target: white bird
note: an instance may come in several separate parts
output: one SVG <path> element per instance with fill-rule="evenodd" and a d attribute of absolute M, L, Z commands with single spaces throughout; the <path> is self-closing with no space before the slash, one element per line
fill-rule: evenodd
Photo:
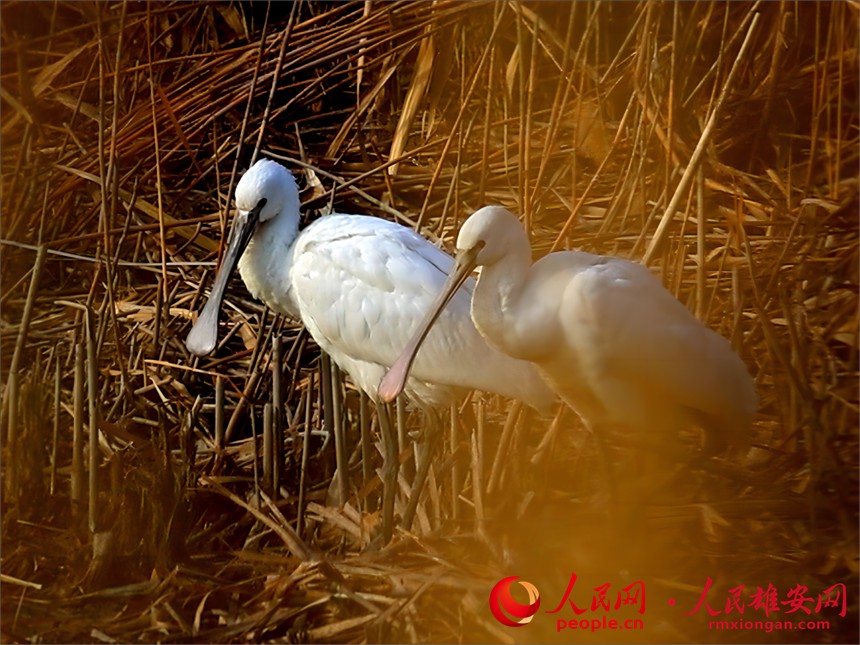
<path fill-rule="evenodd" d="M 627 260 L 575 251 L 554 252 L 532 264 L 531 249 L 519 219 L 501 206 L 488 206 L 477 211 L 464 223 L 458 235 L 456 264 L 436 304 L 379 386 L 380 399 L 389 401 L 398 393 L 413 360 L 421 360 L 420 343 L 437 316 L 476 267 L 482 267 L 471 302 L 471 314 L 477 328 L 493 345 L 512 357 L 534 363 L 547 382 L 595 433 L 620 430 L 641 444 L 660 448 L 686 427 L 696 425 L 706 431 L 706 453 L 726 443 L 741 448 L 746 445 L 757 402 L 754 384 L 746 367 L 725 338 L 705 326 L 642 265 Z"/>
<path fill-rule="evenodd" d="M 201 355 L 211 352 L 217 342 L 217 318 L 225 287 L 237 262 L 242 279 L 252 295 L 266 303 L 272 310 L 300 319 L 316 342 L 349 377 L 378 404 L 376 389 L 382 377 L 429 308 L 453 266 L 453 259 L 409 228 L 376 217 L 336 214 L 323 216 L 299 232 L 300 195 L 293 174 L 275 161 L 263 159 L 254 164 L 237 183 L 235 198 L 238 211 L 210 298 L 185 341 L 190 352 Z M 490 346 L 475 328 L 468 311 L 474 281 L 468 281 L 464 289 L 452 302 L 426 339 L 425 348 L 404 385 L 407 394 L 422 407 L 439 407 L 455 399 L 464 390 L 482 390 L 516 398 L 543 412 L 551 407 L 556 398 L 530 363 L 513 359 Z M 378 405 L 385 446 L 383 524 L 384 540 L 390 537 L 397 463 L 396 443 L 383 407 Z M 418 502 L 419 484 L 410 505 Z"/>

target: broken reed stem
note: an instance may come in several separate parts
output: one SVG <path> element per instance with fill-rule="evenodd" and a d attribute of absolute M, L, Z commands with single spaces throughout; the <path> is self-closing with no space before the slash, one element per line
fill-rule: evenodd
<path fill-rule="evenodd" d="M 37 251 L 21 321 L 19 325 L 16 343 L 9 369 L 6 393 L 7 443 L 7 462 L 8 466 L 6 479 L 7 491 L 13 499 L 17 497 L 18 475 L 18 448 L 17 444 L 19 405 L 18 407 L 19 387 L 19 377 L 18 368 L 32 317 L 39 282 L 47 254 L 45 245 L 40 245 Z"/>
<path fill-rule="evenodd" d="M 643 264 L 649 265 L 661 247 L 668 230 L 669 225 L 697 169 L 716 124 L 717 118 L 719 114 L 731 87 L 735 76 L 740 67 L 740 62 L 744 59 L 746 52 L 752 41 L 752 37 L 761 15 L 756 12 L 753 17 L 743 42 L 717 100 L 691 157 L 666 210 L 663 214 L 653 237 L 642 260 Z"/>
<path fill-rule="evenodd" d="M 705 302 L 706 282 L 706 273 L 705 226 L 705 215 L 704 174 L 700 165 L 697 172 L 697 204 L 698 208 L 697 217 L 697 226 L 696 230 L 698 266 L 696 268 L 696 315 L 699 320 L 705 320 L 706 306 Z"/>
<path fill-rule="evenodd" d="M 162 176 L 159 128 L 156 107 L 156 82 L 152 51 L 152 26 L 150 16 L 150 7 L 147 5 L 146 38 L 146 46 L 148 66 L 148 81 L 150 97 L 152 135 L 156 181 L 157 211 L 159 227 L 159 245 L 162 279 L 159 283 L 160 291 L 164 291 L 162 296 L 167 297 L 167 251 L 163 197 L 163 187 Z"/>
<path fill-rule="evenodd" d="M 296 16 L 299 3 L 293 3 L 288 23 L 282 35 L 279 53 L 277 59 L 275 68 L 272 78 L 272 82 L 263 115 L 258 128 L 258 134 L 252 157 L 252 162 L 257 159 L 261 146 L 266 128 L 271 112 L 271 108 L 277 87 L 281 78 L 281 71 L 285 56 L 287 45 L 290 39 Z M 251 102 L 249 99 L 249 107 Z"/>
<path fill-rule="evenodd" d="M 531 409 L 523 404 L 516 419 L 511 435 L 511 439 L 508 451 L 509 458 L 506 466 L 501 469 L 499 481 L 497 490 L 502 488 L 502 482 L 507 481 L 513 485 L 513 489 L 519 489 L 522 479 L 522 471 L 524 463 L 525 452 L 523 448 L 524 438 L 530 426 Z"/>
<path fill-rule="evenodd" d="M 153 336 L 154 340 L 153 345 L 153 358 L 160 358 L 160 353 L 159 348 L 163 346 L 160 342 L 161 332 L 161 327 L 162 311 L 164 299 L 164 288 L 162 284 L 163 280 L 163 276 L 157 276 L 157 282 L 155 303 L 154 326 Z"/>
<path fill-rule="evenodd" d="M 260 464 L 260 448 L 258 442 L 258 436 L 256 423 L 256 419 L 254 413 L 254 406 L 251 405 L 249 414 L 250 420 L 251 434 L 253 453 L 253 479 L 254 485 L 252 499 L 259 509 L 261 505 L 261 499 L 260 495 L 261 489 Z"/>
<path fill-rule="evenodd" d="M 9 372 L 6 391 L 7 395 L 7 435 L 8 467 L 5 471 L 6 475 L 5 481 L 7 494 L 11 499 L 16 499 L 18 487 L 18 457 L 17 453 L 18 415 L 18 401 L 19 397 L 18 372 Z"/>
<path fill-rule="evenodd" d="M 99 448 L 98 441 L 98 419 L 99 409 L 97 403 L 99 395 L 98 389 L 95 326 L 92 309 L 87 306 L 85 317 L 86 349 L 87 353 L 87 385 L 89 416 L 89 474 L 88 519 L 89 530 L 94 534 L 97 528 L 98 481 L 97 474 Z"/>
<path fill-rule="evenodd" d="M 568 404 L 563 404 L 558 407 L 558 411 L 550 425 L 549 429 L 545 433 L 538 446 L 530 459 L 531 466 L 539 466 L 548 455 L 553 444 L 560 427 L 561 422 Z"/>
<path fill-rule="evenodd" d="M 258 508 L 252 505 L 217 482 L 215 478 L 208 476 L 202 476 L 201 482 L 210 486 L 217 492 L 247 511 L 263 524 L 272 530 L 282 541 L 289 551 L 303 560 L 307 559 L 310 552 L 302 539 L 296 533 L 287 522 L 280 524 L 264 513 Z M 260 500 L 271 509 L 274 505 L 268 495 L 260 490 Z"/>
<path fill-rule="evenodd" d="M 426 486 L 431 507 L 432 517 L 432 528 L 438 529 L 442 524 L 442 505 L 441 492 L 437 475 L 437 466 L 434 458 L 430 464 Z M 436 449 L 439 450 L 444 446 L 444 437 L 442 434 L 442 429 L 439 428 L 435 431 L 440 435 L 437 439 L 437 443 L 443 444 Z"/>
<path fill-rule="evenodd" d="M 482 75 L 482 69 L 492 50 L 492 45 L 495 40 L 498 29 L 501 24 L 500 14 L 495 21 L 491 33 L 478 61 L 475 66 L 470 83 L 462 100 L 461 106 L 451 127 L 451 133 L 458 132 L 466 113 L 466 107 Z M 426 196 L 417 220 L 415 230 L 422 230 L 431 199 L 432 190 L 438 181 L 443 169 L 443 163 L 455 139 L 455 136 L 449 136 L 445 140 L 434 171 L 426 191 Z"/>
<path fill-rule="evenodd" d="M 45 245 L 39 245 L 37 249 L 37 253 L 29 285 L 21 321 L 19 325 L 15 348 L 13 354 L 9 369 L 9 374 L 17 374 L 19 364 L 31 321 L 40 279 L 47 255 L 47 249 Z"/>
<path fill-rule="evenodd" d="M 412 450 L 417 467 L 407 505 L 402 517 L 402 527 L 407 531 L 411 530 L 412 524 L 416 513 L 419 509 L 419 504 L 422 492 L 425 487 L 425 483 L 432 464 L 432 460 L 436 451 L 436 444 L 441 433 L 439 426 L 439 420 L 434 410 L 431 423 L 433 427 L 425 432 L 425 439 L 423 443 L 412 441 Z"/>
<path fill-rule="evenodd" d="M 396 420 L 397 430 L 396 434 L 397 446 L 397 454 L 399 455 L 401 450 L 403 450 L 407 444 L 406 414 L 405 407 L 405 397 L 398 395 L 394 403 L 396 411 Z M 400 465 L 400 472 L 410 476 L 414 471 L 411 467 L 416 465 L 414 460 Z"/>
<path fill-rule="evenodd" d="M 54 357 L 55 366 L 53 399 L 54 401 L 54 417 L 51 452 L 50 463 L 50 472 L 49 491 L 51 495 L 55 495 L 57 467 L 57 461 L 59 441 L 59 434 L 61 407 L 61 363 L 59 355 L 59 346 L 55 346 Z"/>
<path fill-rule="evenodd" d="M 309 458 L 309 449 L 313 417 L 314 385 L 314 380 L 315 372 L 311 371 L 308 378 L 308 386 L 305 395 L 306 399 L 303 437 L 300 472 L 297 517 L 297 531 L 300 536 L 305 536 L 304 523 L 307 473 Z"/>
<path fill-rule="evenodd" d="M 234 433 L 245 410 L 249 405 L 250 400 L 257 387 L 259 381 L 262 373 L 256 372 L 249 377 L 245 388 L 234 410 L 226 429 L 224 440 L 225 444 L 231 440 Z"/>
<path fill-rule="evenodd" d="M 521 401 L 514 401 L 509 408 L 506 420 L 493 462 L 489 479 L 486 491 L 488 495 L 494 492 L 500 481 L 503 468 L 504 457 L 508 454 L 512 436 L 522 405 Z"/>
<path fill-rule="evenodd" d="M 78 512 L 82 501 L 84 474 L 83 451 L 84 393 L 85 374 L 84 345 L 79 341 L 74 347 L 75 358 L 74 369 L 73 398 L 73 440 L 72 467 L 70 487 L 70 494 L 73 513 Z"/>
<path fill-rule="evenodd" d="M 224 406 L 225 405 L 224 398 L 224 378 L 220 374 L 216 376 L 215 387 L 215 413 L 214 426 L 216 450 L 219 452 L 223 450 L 225 441 Z"/>
<path fill-rule="evenodd" d="M 271 403 L 264 404 L 263 427 L 263 479 L 264 485 L 272 490 L 273 482 L 273 466 L 274 468 L 273 448 L 274 438 L 272 413 L 273 409 Z"/>
<path fill-rule="evenodd" d="M 451 490 L 452 504 L 451 513 L 452 519 L 458 519 L 460 514 L 459 510 L 460 506 L 459 500 L 461 492 L 460 487 L 460 473 L 459 462 L 457 456 L 459 452 L 459 416 L 456 404 L 450 405 L 450 447 L 452 456 L 451 477 Z"/>
<path fill-rule="evenodd" d="M 477 532 L 483 532 L 484 516 L 482 486 L 483 475 L 481 462 L 480 431 L 476 429 L 470 433 L 471 458 L 472 490 Z"/>
<path fill-rule="evenodd" d="M 741 289 L 739 267 L 735 266 L 731 268 L 732 298 L 732 306 L 733 316 L 730 341 L 732 346 L 735 351 L 741 354 L 743 326 L 741 324 L 744 308 L 743 293 Z"/>

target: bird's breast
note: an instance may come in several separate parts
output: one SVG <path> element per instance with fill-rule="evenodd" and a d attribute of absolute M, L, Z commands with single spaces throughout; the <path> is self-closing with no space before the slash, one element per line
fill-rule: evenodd
<path fill-rule="evenodd" d="M 275 311 L 295 318 L 299 318 L 299 309 L 294 296 L 290 273 L 293 251 L 292 245 L 274 240 L 268 240 L 254 236 L 239 262 L 239 273 L 246 287 L 253 297 L 263 302 Z"/>

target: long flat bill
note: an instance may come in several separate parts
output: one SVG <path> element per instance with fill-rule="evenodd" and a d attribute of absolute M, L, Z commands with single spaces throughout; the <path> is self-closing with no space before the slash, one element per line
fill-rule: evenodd
<path fill-rule="evenodd" d="M 419 349 L 433 325 L 456 292 L 474 270 L 477 252 L 472 250 L 466 250 L 458 253 L 454 266 L 439 295 L 420 324 L 417 331 L 383 377 L 377 389 L 377 394 L 383 402 L 391 402 L 401 393 L 405 386 L 412 365 Z"/>

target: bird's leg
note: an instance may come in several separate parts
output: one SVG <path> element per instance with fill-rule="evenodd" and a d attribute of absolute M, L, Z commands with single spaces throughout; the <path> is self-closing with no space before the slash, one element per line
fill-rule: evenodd
<path fill-rule="evenodd" d="M 359 417 L 362 465 L 363 483 L 365 484 L 369 482 L 372 476 L 371 459 L 372 448 L 371 431 L 371 426 L 368 411 L 368 396 L 364 391 L 360 391 L 359 406 Z"/>
<path fill-rule="evenodd" d="M 382 475 L 383 486 L 382 521 L 382 534 L 383 544 L 387 544 L 393 535 L 394 507 L 399 466 L 399 453 L 395 431 L 387 404 L 377 403 L 377 410 L 384 451 Z"/>
<path fill-rule="evenodd" d="M 613 518 L 618 516 L 617 504 L 618 500 L 618 489 L 617 480 L 612 463 L 612 457 L 605 433 L 606 428 L 595 428 L 582 417 L 583 423 L 591 434 L 596 440 L 600 457 L 603 472 L 609 495 L 610 505 L 610 525 L 613 525 Z"/>
<path fill-rule="evenodd" d="M 643 424 L 639 427 L 622 426 L 616 430 L 622 445 L 611 465 L 615 473 L 616 498 L 612 505 L 613 511 L 612 526 L 617 552 L 623 558 L 620 564 L 626 568 L 653 570 L 661 554 L 657 549 L 656 533 L 652 531 L 649 516 L 661 501 L 661 490 L 670 482 L 674 472 L 674 460 L 669 457 L 673 452 L 675 435 L 665 429 L 671 426 L 669 419 L 652 418 L 649 424 Z M 647 436 L 645 429 L 650 430 L 654 436 Z"/>
<path fill-rule="evenodd" d="M 640 530 L 639 517 L 641 499 L 635 486 L 641 483 L 633 471 L 638 470 L 638 465 L 631 457 L 630 449 L 626 447 L 619 453 L 611 448 L 611 442 L 619 437 L 613 434 L 614 427 L 610 424 L 602 424 L 593 428 L 592 432 L 596 439 L 602 463 L 608 496 L 607 531 L 607 541 L 616 560 L 615 565 L 625 569 L 635 557 L 638 542 L 644 538 Z"/>
<path fill-rule="evenodd" d="M 334 437 L 337 468 L 335 475 L 335 483 L 338 501 L 338 506 L 342 507 L 348 499 L 348 487 L 349 471 L 345 432 L 343 425 L 343 395 L 340 371 L 334 362 L 328 361 L 330 370 L 333 423 L 332 425 Z"/>
<path fill-rule="evenodd" d="M 395 422 L 397 442 L 398 447 L 406 446 L 409 439 L 409 435 L 406 428 L 407 424 L 407 418 L 408 414 L 406 408 L 405 397 L 398 397 L 394 404 L 395 408 Z M 417 463 L 408 461 L 399 464 L 399 468 L 405 471 L 407 477 L 411 476 L 412 472 Z"/>
<path fill-rule="evenodd" d="M 459 450 L 459 418 L 456 405 L 450 405 L 450 425 L 449 444 L 453 459 L 451 471 L 451 491 L 452 495 L 451 506 L 451 518 L 455 520 L 459 519 L 460 512 L 459 508 L 460 476 L 460 469 L 457 458 Z"/>
<path fill-rule="evenodd" d="M 402 527 L 406 530 L 410 530 L 415 516 L 420 498 L 432 461 L 440 431 L 441 422 L 435 412 L 427 409 L 428 425 L 428 431 L 425 435 L 424 447 L 419 457 L 415 457 L 418 465 L 409 501 L 402 520 Z M 419 443 L 413 443 L 416 450 Z"/>

